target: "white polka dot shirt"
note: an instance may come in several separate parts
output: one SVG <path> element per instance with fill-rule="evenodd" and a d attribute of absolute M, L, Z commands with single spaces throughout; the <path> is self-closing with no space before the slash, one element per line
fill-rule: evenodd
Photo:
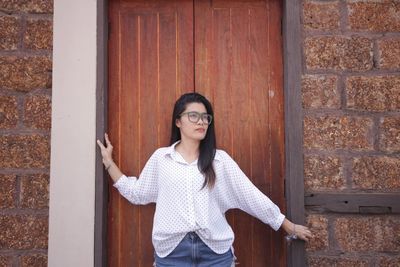
<path fill-rule="evenodd" d="M 274 203 L 266 196 L 249 180 L 236 163 L 225 151 L 217 149 L 213 164 L 216 175 L 216 184 L 211 190 L 207 186 L 201 189 L 204 182 L 204 177 L 200 172 L 197 166 L 197 160 L 189 164 L 184 159 L 174 148 L 179 141 L 169 147 L 160 148 L 155 151 L 146 164 L 138 179 L 134 177 L 121 176 L 114 185 L 123 196 L 133 204 L 139 204 L 156 203 L 156 208 L 152 233 L 152 242 L 158 256 L 165 257 L 176 247 L 187 233 L 193 231 L 214 251 L 219 254 L 227 252 L 232 246 L 234 238 L 234 234 L 225 217 L 225 212 L 230 209 L 238 208 L 259 219 L 270 226 L 275 230 L 279 229 L 285 217 Z"/>

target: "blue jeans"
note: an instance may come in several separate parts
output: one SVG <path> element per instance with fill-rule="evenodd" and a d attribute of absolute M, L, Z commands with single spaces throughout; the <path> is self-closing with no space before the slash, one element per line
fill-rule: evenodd
<path fill-rule="evenodd" d="M 189 232 L 178 245 L 169 255 L 164 258 L 159 257 L 155 252 L 154 254 L 156 267 L 205 267 L 212 266 L 225 267 L 229 267 L 234 266 L 234 256 L 230 248 L 226 253 L 221 254 L 217 254 L 212 250 L 199 238 L 197 234 L 193 232 Z"/>

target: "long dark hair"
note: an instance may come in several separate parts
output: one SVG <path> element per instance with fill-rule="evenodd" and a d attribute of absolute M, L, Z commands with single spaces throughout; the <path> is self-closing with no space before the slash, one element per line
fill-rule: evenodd
<path fill-rule="evenodd" d="M 214 127 L 214 119 L 212 119 L 211 123 L 208 127 L 205 138 L 200 142 L 200 150 L 198 162 L 198 167 L 201 173 L 205 176 L 205 180 L 202 189 L 207 185 L 210 190 L 215 184 L 216 177 L 214 169 L 212 164 L 215 156 L 216 150 L 216 139 Z M 208 114 L 214 116 L 213 110 L 211 104 L 205 97 L 200 94 L 196 93 L 186 93 L 181 96 L 176 102 L 174 108 L 172 118 L 172 123 L 170 145 L 181 139 L 180 129 L 176 125 L 176 119 L 179 119 L 181 114 L 186 108 L 188 104 L 193 103 L 200 103 L 204 104 Z"/>

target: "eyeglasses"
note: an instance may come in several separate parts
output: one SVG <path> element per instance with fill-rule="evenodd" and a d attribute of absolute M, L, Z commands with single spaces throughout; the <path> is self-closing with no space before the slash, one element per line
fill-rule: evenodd
<path fill-rule="evenodd" d="M 201 118 L 204 124 L 210 125 L 212 121 L 212 115 L 205 113 L 200 113 L 193 111 L 189 112 L 185 112 L 180 115 L 181 116 L 187 114 L 188 116 L 189 121 L 197 124 L 200 119 Z"/>

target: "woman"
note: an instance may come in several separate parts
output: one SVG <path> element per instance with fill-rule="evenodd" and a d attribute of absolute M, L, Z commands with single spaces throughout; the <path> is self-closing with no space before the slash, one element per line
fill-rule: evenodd
<path fill-rule="evenodd" d="M 252 215 L 277 230 L 281 227 L 288 233 L 290 238 L 298 238 L 308 241 L 312 234 L 307 227 L 293 224 L 283 215 L 274 203 L 252 184 L 236 163 L 225 151 L 216 149 L 216 142 L 212 107 L 209 101 L 203 96 L 197 93 L 188 93 L 181 96 L 175 104 L 172 119 L 171 145 L 156 150 L 147 162 L 138 179 L 134 177 L 127 178 L 112 160 L 112 146 L 106 133 L 105 137 L 107 148 L 97 139 L 103 158 L 103 163 L 114 181 L 114 185 L 124 197 L 134 204 L 144 204 L 155 202 L 156 206 L 152 236 L 152 240 L 155 250 L 155 263 L 156 267 L 171 266 L 191 266 L 195 263 L 199 266 L 234 266 L 233 244 L 234 234 L 225 217 L 225 212 L 230 209 L 238 208 Z"/>

